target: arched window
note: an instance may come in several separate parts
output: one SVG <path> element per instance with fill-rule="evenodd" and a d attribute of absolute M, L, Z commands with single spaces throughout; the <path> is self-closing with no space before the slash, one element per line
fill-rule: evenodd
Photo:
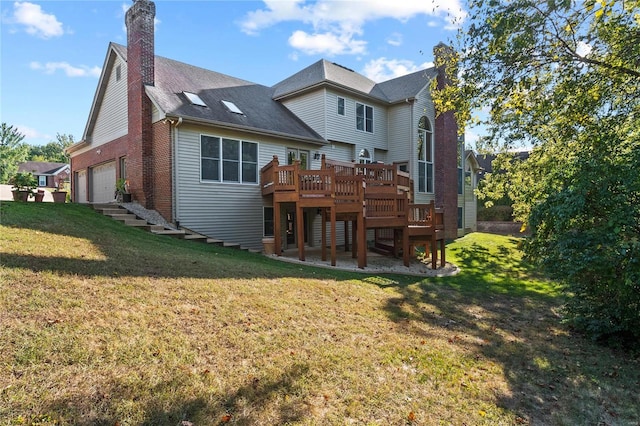
<path fill-rule="evenodd" d="M 368 164 L 372 163 L 371 155 L 367 149 L 363 149 L 359 152 L 358 161 L 361 164 Z"/>
<path fill-rule="evenodd" d="M 433 193 L 434 189 L 433 168 L 433 133 L 430 121 L 426 116 L 422 116 L 419 121 L 418 126 L 418 145 L 417 149 L 418 157 L 418 191 L 424 193 Z"/>

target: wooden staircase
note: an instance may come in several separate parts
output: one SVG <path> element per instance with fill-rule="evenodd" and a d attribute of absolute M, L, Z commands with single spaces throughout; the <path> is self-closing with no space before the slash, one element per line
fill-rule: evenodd
<path fill-rule="evenodd" d="M 90 205 L 95 211 L 119 221 L 128 226 L 139 228 L 160 236 L 167 236 L 192 241 L 215 245 L 217 246 L 237 249 L 245 251 L 251 250 L 244 248 L 238 243 L 226 242 L 222 240 L 214 239 L 185 228 L 176 229 L 162 225 L 154 224 L 150 223 L 118 204 L 112 203 L 95 203 Z"/>

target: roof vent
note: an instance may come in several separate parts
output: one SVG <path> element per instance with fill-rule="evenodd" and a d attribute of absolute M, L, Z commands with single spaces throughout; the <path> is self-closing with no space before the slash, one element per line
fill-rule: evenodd
<path fill-rule="evenodd" d="M 207 106 L 201 98 L 196 94 L 189 92 L 183 91 L 183 93 L 192 104 L 204 107 L 208 107 Z"/>
<path fill-rule="evenodd" d="M 244 115 L 244 114 L 233 102 L 224 100 L 221 100 L 221 101 L 230 112 L 242 115 Z"/>

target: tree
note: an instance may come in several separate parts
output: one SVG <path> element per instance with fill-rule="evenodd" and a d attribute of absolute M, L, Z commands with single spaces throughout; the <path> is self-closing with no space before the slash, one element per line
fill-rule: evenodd
<path fill-rule="evenodd" d="M 512 196 L 515 217 L 530 226 L 532 236 L 525 246 L 527 256 L 565 284 L 570 295 L 566 311 L 574 324 L 598 337 L 620 333 L 640 340 L 640 81 L 640 0 L 588 0 L 581 2 L 562 0 L 515 0 L 507 2 L 478 0 L 470 2 L 470 20 L 460 34 L 456 46 L 461 55 L 454 61 L 438 64 L 458 71 L 454 75 L 455 90 L 435 94 L 435 102 L 440 109 L 455 108 L 461 124 L 474 121 L 469 111 L 483 108 L 489 111 L 485 124 L 489 134 L 482 148 L 505 151 L 520 144 L 528 144 L 534 147 L 529 159 L 523 162 L 509 162 L 506 156 L 499 158 L 493 169 L 502 169 L 506 172 L 489 176 L 484 183 L 483 194 L 496 198 L 506 195 Z"/>
<path fill-rule="evenodd" d="M 57 133 L 56 136 L 56 141 L 52 141 L 43 146 L 33 146 L 30 148 L 29 157 L 31 161 L 44 161 L 64 163 L 69 163 L 69 157 L 64 150 L 74 143 L 74 139 L 72 135 L 62 134 Z"/>
<path fill-rule="evenodd" d="M 0 183 L 8 183 L 9 180 L 17 171 L 19 163 L 26 161 L 29 149 L 27 145 L 22 142 L 24 135 L 20 133 L 17 129 L 4 123 L 0 124 Z"/>

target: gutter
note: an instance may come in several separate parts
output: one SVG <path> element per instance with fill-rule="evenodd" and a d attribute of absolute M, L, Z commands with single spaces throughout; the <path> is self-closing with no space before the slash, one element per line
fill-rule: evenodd
<path fill-rule="evenodd" d="M 330 143 L 324 139 L 305 138 L 281 132 L 269 131 L 246 126 L 229 124 L 229 123 L 212 120 L 192 118 L 166 114 L 166 119 L 171 120 L 178 120 L 178 121 L 192 124 L 211 125 L 224 129 L 231 130 L 240 130 L 249 133 L 259 135 L 269 135 L 299 142 L 315 144 L 321 146 L 325 146 Z"/>

